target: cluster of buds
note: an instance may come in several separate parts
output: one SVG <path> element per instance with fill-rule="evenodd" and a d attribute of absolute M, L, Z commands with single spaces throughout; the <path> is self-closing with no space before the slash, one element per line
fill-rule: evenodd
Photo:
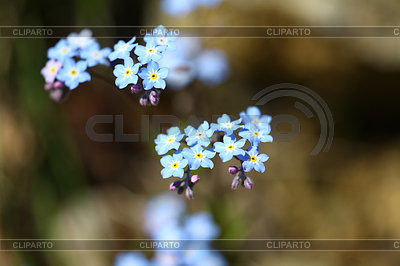
<path fill-rule="evenodd" d="M 56 102 L 59 102 L 64 99 L 70 90 L 63 83 L 59 81 L 55 81 L 54 83 L 46 83 L 44 87 L 46 91 L 49 91 L 50 98 Z"/>
<path fill-rule="evenodd" d="M 185 191 L 186 197 L 189 199 L 193 199 L 194 197 L 194 193 L 193 189 L 194 185 L 198 183 L 200 180 L 199 176 L 197 175 L 192 175 L 189 179 L 188 176 L 183 180 L 181 181 L 179 180 L 174 182 L 170 184 L 169 190 L 173 191 L 177 190 L 177 194 L 182 194 L 184 190 Z"/>
<path fill-rule="evenodd" d="M 245 174 L 242 167 L 230 166 L 228 169 L 228 173 L 232 174 L 233 176 L 233 180 L 231 184 L 231 188 L 234 189 L 236 189 L 239 185 L 240 184 L 248 189 L 252 189 L 253 185 L 253 183 L 251 179 L 245 175 Z"/>
<path fill-rule="evenodd" d="M 159 91 L 155 89 L 151 89 L 151 90 L 146 91 L 141 97 L 139 101 L 140 105 L 145 106 L 157 106 L 159 102 L 160 98 L 160 96 L 159 98 L 160 93 Z M 131 92 L 134 93 L 138 93 L 142 90 L 142 86 L 138 85 L 132 85 L 131 88 Z"/>

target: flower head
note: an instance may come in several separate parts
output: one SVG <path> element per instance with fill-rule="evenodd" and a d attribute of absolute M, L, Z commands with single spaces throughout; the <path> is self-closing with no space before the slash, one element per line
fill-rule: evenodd
<path fill-rule="evenodd" d="M 107 59 L 108 56 L 111 52 L 111 48 L 107 47 L 102 49 L 100 49 L 100 45 L 96 42 L 95 42 L 80 52 L 80 56 L 82 59 L 86 59 L 86 61 L 89 68 L 98 64 L 102 64 L 107 66 L 109 65 L 109 61 Z"/>
<path fill-rule="evenodd" d="M 164 0 L 159 4 L 161 5 L 161 9 L 166 13 L 171 16 L 176 16 L 181 17 L 185 16 L 190 13 L 197 8 L 196 0 L 184 0 L 186 1 L 178 0 Z"/>
<path fill-rule="evenodd" d="M 209 138 L 211 137 L 212 133 L 209 129 L 209 123 L 205 120 L 198 128 L 197 130 L 191 126 L 186 127 L 184 131 L 187 136 L 186 141 L 189 146 L 194 146 L 192 145 L 200 144 L 206 147 L 210 144 L 210 140 Z"/>
<path fill-rule="evenodd" d="M 168 178 L 172 176 L 182 178 L 184 173 L 183 167 L 184 168 L 187 166 L 188 162 L 180 153 L 175 153 L 171 156 L 172 155 L 166 155 L 162 157 L 160 161 L 164 169 L 162 169 L 161 174 L 164 179 Z"/>
<path fill-rule="evenodd" d="M 214 239 L 219 236 L 220 232 L 219 227 L 215 223 L 212 216 L 206 212 L 200 212 L 190 216 L 186 218 L 184 222 L 186 231 L 190 239 L 197 239 L 195 240 L 204 239 Z"/>
<path fill-rule="evenodd" d="M 270 126 L 265 126 L 261 128 L 259 128 L 256 124 L 252 123 L 247 123 L 244 128 L 240 130 L 239 135 L 243 138 L 248 139 L 251 143 L 251 144 L 256 146 L 261 142 L 272 142 L 273 140 L 272 136 L 267 134 L 269 134 L 271 130 Z"/>
<path fill-rule="evenodd" d="M 181 133 L 178 127 L 171 127 L 168 131 L 168 135 L 163 134 L 159 134 L 155 140 L 156 145 L 155 149 L 158 154 L 158 155 L 162 155 L 166 153 L 170 150 L 173 149 L 177 150 L 180 146 L 180 142 L 184 136 L 185 135 Z"/>
<path fill-rule="evenodd" d="M 254 168 L 258 172 L 262 173 L 265 171 L 265 167 L 263 163 L 264 162 L 268 160 L 270 158 L 265 154 L 259 154 L 258 147 L 259 146 L 250 146 L 249 149 L 243 157 L 243 155 L 239 155 L 239 160 L 240 158 L 243 162 L 243 168 L 245 172 L 249 172 L 250 171 Z"/>
<path fill-rule="evenodd" d="M 164 80 L 167 76 L 169 71 L 169 69 L 165 67 L 159 68 L 159 66 L 156 62 L 152 61 L 150 61 L 147 66 L 147 68 L 142 68 L 139 73 L 139 75 L 143 80 L 143 85 L 145 90 L 149 90 L 154 87 L 154 88 L 165 89 L 166 83 Z"/>
<path fill-rule="evenodd" d="M 134 53 L 138 56 L 138 60 L 143 64 L 146 64 L 151 61 L 151 60 L 156 61 L 162 58 L 164 56 L 160 53 L 166 49 L 166 46 L 159 46 L 157 43 L 156 39 L 151 37 L 148 37 L 147 41 L 146 46 L 138 45 L 135 49 Z"/>
<path fill-rule="evenodd" d="M 69 44 L 65 39 L 61 39 L 55 46 L 48 49 L 47 55 L 49 59 L 54 59 L 58 61 L 59 62 L 64 63 L 65 60 L 70 59 L 74 56 L 75 56 L 76 50 L 77 47 Z"/>
<path fill-rule="evenodd" d="M 42 68 L 41 73 L 44 76 L 46 83 L 53 83 L 56 77 L 58 70 L 61 69 L 62 65 L 62 63 L 57 61 L 53 59 L 50 59 L 46 64 L 44 68 Z"/>
<path fill-rule="evenodd" d="M 214 167 L 214 163 L 209 159 L 214 157 L 216 153 L 212 150 L 208 149 L 204 150 L 204 148 L 199 144 L 198 144 L 193 147 L 189 149 L 190 148 L 184 148 L 182 151 L 182 155 L 188 160 L 189 166 L 191 170 L 197 170 L 200 166 L 204 168 L 208 168 L 212 169 Z"/>
<path fill-rule="evenodd" d="M 92 38 L 92 31 L 88 29 L 83 29 L 79 34 L 74 32 L 68 35 L 67 40 L 67 41 L 71 46 L 75 46 L 81 49 L 85 49 L 86 48 L 92 44 L 96 42 L 94 38 Z"/>
<path fill-rule="evenodd" d="M 138 80 L 138 76 L 137 75 L 139 68 L 140 64 L 138 63 L 134 65 L 132 58 L 128 57 L 125 60 L 125 61 L 124 65 L 120 64 L 115 66 L 113 73 L 117 78 L 115 81 L 116 86 L 117 86 L 121 89 L 125 88 L 128 84 L 136 84 Z"/>
<path fill-rule="evenodd" d="M 70 88 L 70 90 L 72 90 L 76 88 L 79 84 L 91 80 L 91 76 L 85 71 L 87 67 L 87 66 L 86 62 L 82 61 L 78 61 L 77 63 L 72 59 L 66 59 L 63 66 L 58 72 L 57 75 L 57 79 L 64 82 L 66 86 Z"/>
<path fill-rule="evenodd" d="M 175 41 L 177 37 L 177 35 L 172 31 L 168 32 L 166 28 L 164 26 L 160 25 L 154 29 L 152 34 L 149 34 L 149 33 L 144 36 L 144 40 L 146 43 L 155 40 L 155 43 L 159 46 L 165 46 L 165 50 L 168 51 L 175 51 L 176 49 Z"/>
<path fill-rule="evenodd" d="M 218 118 L 217 120 L 218 124 L 212 123 L 211 126 L 212 132 L 217 131 L 223 131 L 228 135 L 234 134 L 233 133 L 233 131 L 238 130 L 236 129 L 243 127 L 238 124 L 240 124 L 242 119 L 241 118 L 237 120 L 233 121 L 232 122 L 230 118 L 227 114 L 223 114 L 222 117 Z"/>
<path fill-rule="evenodd" d="M 246 140 L 245 139 L 241 139 L 237 141 L 236 140 L 233 136 L 228 136 L 226 134 L 223 138 L 223 144 L 222 142 L 218 142 L 214 143 L 214 150 L 219 153 L 219 155 L 223 162 L 226 162 L 232 159 L 233 156 L 241 155 L 245 155 L 245 151 L 241 149 L 244 145 Z"/>
<path fill-rule="evenodd" d="M 121 40 L 116 44 L 114 46 L 114 51 L 109 54 L 108 57 L 111 60 L 109 61 L 113 61 L 117 59 L 117 58 L 121 59 L 125 59 L 130 56 L 130 51 L 138 44 L 134 44 L 134 42 L 136 39 L 136 37 L 133 37 L 131 40 L 125 43 L 125 42 Z"/>
<path fill-rule="evenodd" d="M 199 79 L 205 84 L 210 86 L 214 86 L 225 81 L 229 74 L 229 63 L 227 57 L 225 53 L 219 50 L 203 50 L 196 59 L 197 66 L 196 71 Z"/>
<path fill-rule="evenodd" d="M 258 107 L 253 106 L 249 106 L 246 111 L 247 112 L 241 111 L 240 116 L 245 124 L 252 123 L 256 124 L 259 128 L 270 127 L 271 117 L 267 115 L 261 115 L 261 112 Z"/>

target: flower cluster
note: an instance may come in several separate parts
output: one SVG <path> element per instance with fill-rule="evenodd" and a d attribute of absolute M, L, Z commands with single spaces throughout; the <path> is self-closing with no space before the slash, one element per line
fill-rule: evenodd
<path fill-rule="evenodd" d="M 166 13 L 171 16 L 181 17 L 185 16 L 201 6 L 208 8 L 212 8 L 217 6 L 222 0 L 184 0 L 186 1 L 178 0 L 164 0 L 159 4 L 161 5 L 161 9 Z"/>
<path fill-rule="evenodd" d="M 120 59 L 124 62 L 116 65 L 113 72 L 116 78 L 115 83 L 120 89 L 130 86 L 132 92 L 137 93 L 143 88 L 146 92 L 140 99 L 140 104 L 144 106 L 157 105 L 159 101 L 159 97 L 160 91 L 156 89 L 165 89 L 166 85 L 165 79 L 170 71 L 167 67 L 160 67 L 157 61 L 163 58 L 163 51 L 173 51 L 176 49 L 175 42 L 177 35 L 173 32 L 169 32 L 161 25 L 154 29 L 152 33 L 148 33 L 144 36 L 145 46 L 135 43 L 136 37 L 127 42 L 121 40 L 114 45 L 114 49 L 108 56 L 111 61 Z M 142 80 L 142 85 L 138 84 L 139 76 Z M 134 48 L 134 54 L 132 52 Z"/>
<path fill-rule="evenodd" d="M 58 101 L 65 97 L 69 90 L 73 90 L 81 83 L 92 80 L 90 74 L 86 71 L 88 67 L 92 67 L 98 64 L 109 65 L 107 57 L 111 51 L 110 47 L 101 49 L 99 44 L 94 37 L 92 39 L 92 31 L 85 29 L 78 33 L 72 33 L 65 39 L 61 39 L 55 46 L 48 49 L 47 55 L 49 60 L 41 71 L 46 83 L 44 89 L 50 92 L 50 96 L 53 100 Z"/>
<path fill-rule="evenodd" d="M 262 115 L 258 107 L 248 107 L 246 112 L 240 112 L 240 119 L 232 121 L 226 113 L 217 119 L 217 123 L 209 124 L 206 120 L 196 129 L 191 126 L 186 127 L 183 134 L 178 127 L 173 127 L 168 130 L 167 134 L 159 134 L 155 140 L 155 150 L 160 155 L 164 155 L 160 161 L 163 168 L 160 173 L 164 179 L 172 176 L 182 178 L 186 174 L 185 178 L 171 183 L 170 190 L 177 190 L 178 194 L 182 194 L 185 190 L 187 198 L 192 199 L 194 195 L 193 189 L 194 185 L 198 183 L 200 179 L 197 174 L 191 175 L 191 170 L 196 170 L 200 167 L 213 169 L 214 164 L 211 160 L 217 153 L 223 162 L 227 162 L 234 158 L 240 161 L 240 167 L 230 166 L 227 171 L 234 176 L 231 188 L 236 189 L 240 183 L 246 188 L 251 189 L 253 185 L 252 180 L 244 174 L 254 169 L 262 174 L 265 170 L 264 162 L 268 160 L 269 156 L 259 153 L 259 143 L 272 142 L 273 138 L 269 134 L 271 130 L 270 123 L 271 117 L 267 115 Z M 247 149 L 243 149 L 247 141 L 250 143 Z M 238 130 L 237 137 L 234 132 Z M 185 147 L 180 150 L 181 145 Z M 213 144 L 211 148 L 207 147 Z"/>
<path fill-rule="evenodd" d="M 130 252 L 120 253 L 116 256 L 114 266 L 132 266 L 130 265 L 145 266 L 177 265 L 188 266 L 206 265 L 213 266 L 228 266 L 227 262 L 219 252 L 211 250 L 211 240 L 219 236 L 220 231 L 218 227 L 214 222 L 211 214 L 204 212 L 200 212 L 189 215 L 185 215 L 185 204 L 182 199 L 174 195 L 168 194 L 162 194 L 151 199 L 147 204 L 144 215 L 145 232 L 154 240 L 172 240 L 177 241 L 181 240 L 179 250 L 174 250 L 156 249 L 153 258 L 149 260 L 142 252 Z"/>
<path fill-rule="evenodd" d="M 177 50 L 174 52 L 166 51 L 163 53 L 164 57 L 159 61 L 159 65 L 170 69 L 170 72 L 166 80 L 168 83 L 169 88 L 177 90 L 182 89 L 191 83 L 193 80 L 198 79 L 204 84 L 209 87 L 213 87 L 225 81 L 229 74 L 229 63 L 226 55 L 222 50 L 216 49 L 202 49 L 202 42 L 200 38 L 192 37 L 189 35 L 185 36 L 181 33 L 179 38 L 176 41 Z"/>
<path fill-rule="evenodd" d="M 168 67 L 160 67 L 157 61 L 163 58 L 163 52 L 176 50 L 175 42 L 177 35 L 173 32 L 169 32 L 161 25 L 154 29 L 152 33 L 148 33 L 144 36 L 145 46 L 135 43 L 136 37 L 127 42 L 120 40 L 114 45 L 114 49 L 106 48 L 101 49 L 99 43 L 92 36 L 92 32 L 86 28 L 79 33 L 71 33 L 66 39 L 62 39 L 53 47 L 48 50 L 48 56 L 49 60 L 41 71 L 46 82 L 45 89 L 49 91 L 51 96 L 55 101 L 59 101 L 66 96 L 69 90 L 73 90 L 81 83 L 92 80 L 86 69 L 100 64 L 109 66 L 111 61 L 119 60 L 113 69 L 113 73 L 116 78 L 115 82 L 116 86 L 122 89 L 130 85 L 131 92 L 138 93 L 142 88 L 146 91 L 139 101 L 142 106 L 158 105 L 159 100 L 160 90 L 165 89 L 166 85 L 165 79 L 168 75 L 169 71 Z M 139 78 L 142 80 L 142 84 L 138 84 Z"/>

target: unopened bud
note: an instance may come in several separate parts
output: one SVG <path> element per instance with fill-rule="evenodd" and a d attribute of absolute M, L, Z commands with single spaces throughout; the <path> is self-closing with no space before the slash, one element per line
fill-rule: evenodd
<path fill-rule="evenodd" d="M 144 94 L 140 99 L 139 101 L 140 105 L 144 106 L 148 106 L 150 105 L 147 94 Z"/>
<path fill-rule="evenodd" d="M 189 187 L 187 187 L 186 190 L 186 197 L 189 199 L 193 199 L 194 197 L 194 193 L 193 189 L 192 189 Z"/>
<path fill-rule="evenodd" d="M 171 183 L 169 187 L 169 191 L 170 189 L 171 191 L 176 189 L 176 188 L 180 186 L 181 182 L 182 181 L 174 181 L 176 182 Z"/>
<path fill-rule="evenodd" d="M 56 88 L 54 88 L 50 90 L 50 98 L 56 102 L 59 102 L 65 98 L 69 91 L 70 90 L 66 87 L 64 87 L 60 89 Z"/>
<path fill-rule="evenodd" d="M 55 89 L 62 89 L 64 86 L 65 85 L 61 82 L 59 81 L 55 81 L 53 85 Z"/>
<path fill-rule="evenodd" d="M 142 87 L 139 85 L 133 84 L 131 87 L 131 92 L 133 93 L 137 93 L 141 91 Z"/>
<path fill-rule="evenodd" d="M 238 172 L 238 168 L 235 166 L 229 166 L 228 171 L 228 173 L 232 174 L 236 174 Z"/>
<path fill-rule="evenodd" d="M 199 182 L 200 180 L 199 176 L 198 175 L 194 175 L 192 176 L 191 177 L 191 182 L 194 183 L 194 184 Z"/>
<path fill-rule="evenodd" d="M 246 187 L 248 189 L 252 189 L 253 185 L 253 184 L 252 180 L 248 177 L 246 177 L 243 182 L 244 187 Z"/>
<path fill-rule="evenodd" d="M 236 174 L 235 173 L 233 180 L 231 184 L 231 188 L 234 189 L 235 189 L 239 186 L 240 182 L 240 176 Z"/>
<path fill-rule="evenodd" d="M 53 88 L 53 84 L 51 83 L 47 83 L 44 85 L 44 89 L 47 90 L 49 90 Z"/>
<path fill-rule="evenodd" d="M 159 96 L 157 92 L 158 91 L 152 90 L 149 95 L 149 100 L 151 104 L 155 106 L 158 105 L 159 101 Z"/>

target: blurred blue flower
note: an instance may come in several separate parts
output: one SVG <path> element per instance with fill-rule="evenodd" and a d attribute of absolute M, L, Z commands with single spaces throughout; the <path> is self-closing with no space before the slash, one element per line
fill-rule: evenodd
<path fill-rule="evenodd" d="M 170 52 L 163 52 L 163 58 L 158 61 L 159 65 L 162 67 L 169 67 L 170 71 L 166 79 L 167 84 L 168 82 L 168 87 L 174 90 L 179 90 L 185 87 L 193 81 L 196 76 L 196 66 L 194 61 L 182 57 L 178 47 L 178 50 L 172 53 Z M 180 40 L 180 38 L 177 39 Z"/>
<path fill-rule="evenodd" d="M 72 59 L 66 59 L 64 63 L 62 68 L 58 71 L 57 75 L 57 79 L 64 82 L 67 87 L 71 90 L 75 89 L 78 85 L 80 83 L 86 82 L 91 80 L 91 76 L 85 71 L 87 67 L 87 66 L 86 62 L 82 61 L 77 62 L 77 63 Z"/>
<path fill-rule="evenodd" d="M 177 219 L 176 221 L 172 221 L 168 222 L 161 227 L 156 231 L 153 233 L 152 237 L 156 240 L 179 240 L 186 239 L 187 237 L 186 233 L 179 224 Z"/>
<path fill-rule="evenodd" d="M 224 0 L 197 0 L 197 4 L 200 5 L 211 8 L 214 7 L 216 7 L 219 3 L 223 1 Z"/>
<path fill-rule="evenodd" d="M 137 39 L 134 36 L 131 40 L 125 43 L 123 40 L 119 40 L 117 44 L 114 45 L 114 51 L 109 54 L 108 57 L 110 61 L 113 61 L 117 59 L 117 58 L 122 59 L 124 59 L 130 56 L 130 52 L 137 44 L 133 42 Z"/>
<path fill-rule="evenodd" d="M 256 146 L 261 142 L 272 142 L 273 140 L 272 136 L 268 134 L 271 132 L 271 128 L 269 126 L 267 127 L 259 128 L 256 124 L 252 123 L 247 123 L 240 131 L 238 135 L 250 141 L 252 145 Z"/>
<path fill-rule="evenodd" d="M 241 149 L 244 145 L 246 141 L 245 139 L 241 139 L 237 141 L 236 140 L 235 138 L 230 136 L 224 135 L 223 140 L 223 144 L 222 142 L 218 142 L 214 143 L 214 150 L 219 153 L 219 155 L 223 162 L 226 162 L 232 159 L 233 156 L 241 155 L 245 155 L 245 151 Z"/>
<path fill-rule="evenodd" d="M 160 25 L 154 29 L 152 34 L 147 33 L 144 37 L 144 40 L 146 43 L 155 40 L 156 44 L 159 46 L 165 46 L 165 50 L 168 51 L 175 51 L 176 49 L 175 41 L 178 36 L 179 35 L 176 35 L 174 31 L 172 31 L 168 32 L 166 28 L 162 25 Z"/>
<path fill-rule="evenodd" d="M 246 111 L 247 112 L 241 111 L 240 116 L 245 124 L 249 123 L 253 123 L 257 125 L 257 126 L 261 128 L 266 127 L 270 127 L 271 117 L 267 115 L 261 115 L 261 112 L 258 107 L 253 106 L 249 106 Z"/>
<path fill-rule="evenodd" d="M 72 46 L 77 47 L 80 49 L 84 49 L 97 41 L 93 38 L 92 37 L 92 31 L 88 29 L 83 29 L 79 34 L 74 32 L 69 34 L 67 38 L 67 42 Z"/>
<path fill-rule="evenodd" d="M 82 59 L 86 59 L 86 60 L 88 67 L 92 67 L 98 64 L 102 64 L 107 66 L 109 65 L 109 61 L 107 59 L 108 56 L 111 52 L 111 48 L 107 47 L 102 49 L 100 49 L 100 45 L 96 42 L 95 42 L 80 52 L 80 56 Z"/>
<path fill-rule="evenodd" d="M 75 56 L 76 52 L 77 46 L 73 46 L 68 43 L 65 39 L 61 39 L 55 46 L 48 49 L 47 55 L 49 59 L 54 59 L 63 64 L 65 60 L 70 59 L 74 56 Z"/>
<path fill-rule="evenodd" d="M 218 227 L 214 222 L 211 214 L 204 212 L 200 212 L 192 215 L 188 215 L 182 220 L 185 209 L 185 204 L 181 197 L 174 195 L 165 193 L 154 197 L 145 205 L 144 224 L 146 230 L 155 241 L 164 240 L 186 240 L 180 242 L 180 250 L 175 250 L 155 249 L 154 256 L 151 260 L 147 260 L 142 253 L 121 253 L 117 255 L 114 266 L 145 266 L 175 266 L 179 265 L 186 266 L 227 266 L 228 264 L 220 253 L 216 251 L 212 251 L 211 240 L 219 236 L 220 231 Z"/>
<path fill-rule="evenodd" d="M 188 216 L 184 221 L 184 228 L 187 234 L 190 239 L 202 239 L 209 240 L 214 239 L 219 236 L 220 232 L 219 227 L 215 223 L 212 216 L 207 212 L 201 212 Z"/>
<path fill-rule="evenodd" d="M 166 49 L 166 46 L 159 46 L 155 38 L 148 37 L 147 40 L 146 46 L 138 45 L 135 49 L 134 53 L 138 56 L 138 60 L 143 64 L 146 64 L 151 61 L 151 60 L 156 61 L 162 58 L 164 56 L 160 53 Z"/>
<path fill-rule="evenodd" d="M 139 63 L 138 63 L 134 65 L 132 58 L 128 57 L 125 60 L 125 61 L 124 65 L 120 64 L 116 65 L 114 69 L 113 74 L 117 77 L 115 81 L 116 86 L 117 86 L 121 89 L 125 88 L 128 84 L 136 84 L 138 80 L 138 76 L 137 75 L 140 65 Z"/>
<path fill-rule="evenodd" d="M 229 74 L 229 63 L 226 54 L 219 50 L 205 50 L 196 58 L 197 67 L 196 72 L 199 79 L 207 85 L 211 86 L 216 85 L 226 80 Z"/>
<path fill-rule="evenodd" d="M 145 222 L 144 224 L 145 230 L 150 236 L 154 237 L 158 231 L 162 229 L 165 225 L 170 224 L 178 224 L 179 219 L 184 212 L 186 207 L 186 205 L 182 198 L 175 194 L 165 193 L 160 195 L 155 196 L 149 200 L 144 209 L 144 218 Z"/>
<path fill-rule="evenodd" d="M 189 146 L 192 146 L 198 144 L 202 145 L 206 148 L 210 143 L 210 138 L 213 132 L 209 130 L 209 123 L 205 120 L 198 128 L 197 130 L 191 126 L 186 127 L 184 131 L 185 131 L 186 137 L 187 135 L 186 141 Z"/>
<path fill-rule="evenodd" d="M 166 155 L 162 157 L 160 161 L 162 166 L 165 168 L 161 170 L 161 174 L 164 179 L 168 178 L 172 176 L 182 178 L 184 174 L 184 170 L 182 169 L 187 166 L 188 162 L 180 153 L 176 153 L 172 155 L 174 156 L 168 155 Z"/>
<path fill-rule="evenodd" d="M 189 266 L 201 266 L 205 265 L 210 266 L 227 266 L 228 264 L 224 257 L 218 252 L 210 250 L 204 254 L 201 260 L 197 261 L 195 262 L 197 263 L 191 263 L 187 265 Z"/>
<path fill-rule="evenodd" d="M 162 155 L 166 153 L 170 150 L 173 149 L 178 150 L 179 146 L 180 146 L 180 142 L 184 136 L 184 134 L 181 134 L 180 129 L 177 127 L 171 127 L 168 131 L 168 135 L 163 134 L 159 134 L 155 140 L 154 141 L 156 145 L 155 149 L 158 155 Z"/>
<path fill-rule="evenodd" d="M 170 16 L 183 17 L 195 10 L 198 6 L 203 6 L 208 8 L 212 8 L 217 6 L 222 0 L 163 0 L 161 3 L 161 9 Z"/>
<path fill-rule="evenodd" d="M 144 254 L 140 252 L 122 252 L 118 254 L 117 254 L 115 258 L 114 266 L 150 266 L 150 264 Z"/>
<path fill-rule="evenodd" d="M 212 169 L 214 167 L 214 163 L 209 159 L 214 157 L 216 153 L 213 151 L 209 149 L 204 150 L 203 146 L 199 144 L 196 145 L 190 148 L 185 148 L 182 150 L 182 154 L 188 161 L 191 170 L 197 170 L 200 166 L 204 168 L 208 168 Z"/>
<path fill-rule="evenodd" d="M 145 90 L 149 90 L 154 87 L 154 88 L 165 89 L 166 83 L 164 80 L 167 76 L 169 71 L 169 69 L 165 67 L 159 68 L 159 66 L 156 62 L 151 60 L 147 65 L 147 68 L 142 68 L 139 73 L 139 75 L 143 80 L 143 86 Z"/>
<path fill-rule="evenodd" d="M 161 4 L 161 9 L 166 13 L 171 16 L 174 16 L 181 17 L 185 16 L 197 8 L 197 5 L 196 0 L 162 0 Z"/>
<path fill-rule="evenodd" d="M 184 265 L 183 262 L 182 251 L 164 250 L 156 250 L 154 257 L 151 262 L 151 266 L 171 266 Z"/>
<path fill-rule="evenodd" d="M 217 131 L 223 131 L 228 135 L 234 134 L 233 133 L 233 131 L 238 130 L 236 129 L 243 127 L 238 124 L 240 124 L 242 119 L 240 117 L 238 120 L 232 121 L 231 120 L 229 116 L 227 114 L 223 114 L 220 118 L 216 119 L 218 124 L 213 123 L 211 124 L 211 128 L 212 132 Z"/>
<path fill-rule="evenodd" d="M 243 168 L 245 172 L 249 172 L 250 171 L 254 168 L 258 172 L 262 173 L 265 171 L 265 167 L 263 163 L 263 162 L 267 161 L 269 157 L 265 154 L 259 154 L 258 147 L 259 146 L 250 146 L 248 151 L 246 151 L 245 155 L 239 155 L 239 160 L 240 158 L 243 162 Z"/>

